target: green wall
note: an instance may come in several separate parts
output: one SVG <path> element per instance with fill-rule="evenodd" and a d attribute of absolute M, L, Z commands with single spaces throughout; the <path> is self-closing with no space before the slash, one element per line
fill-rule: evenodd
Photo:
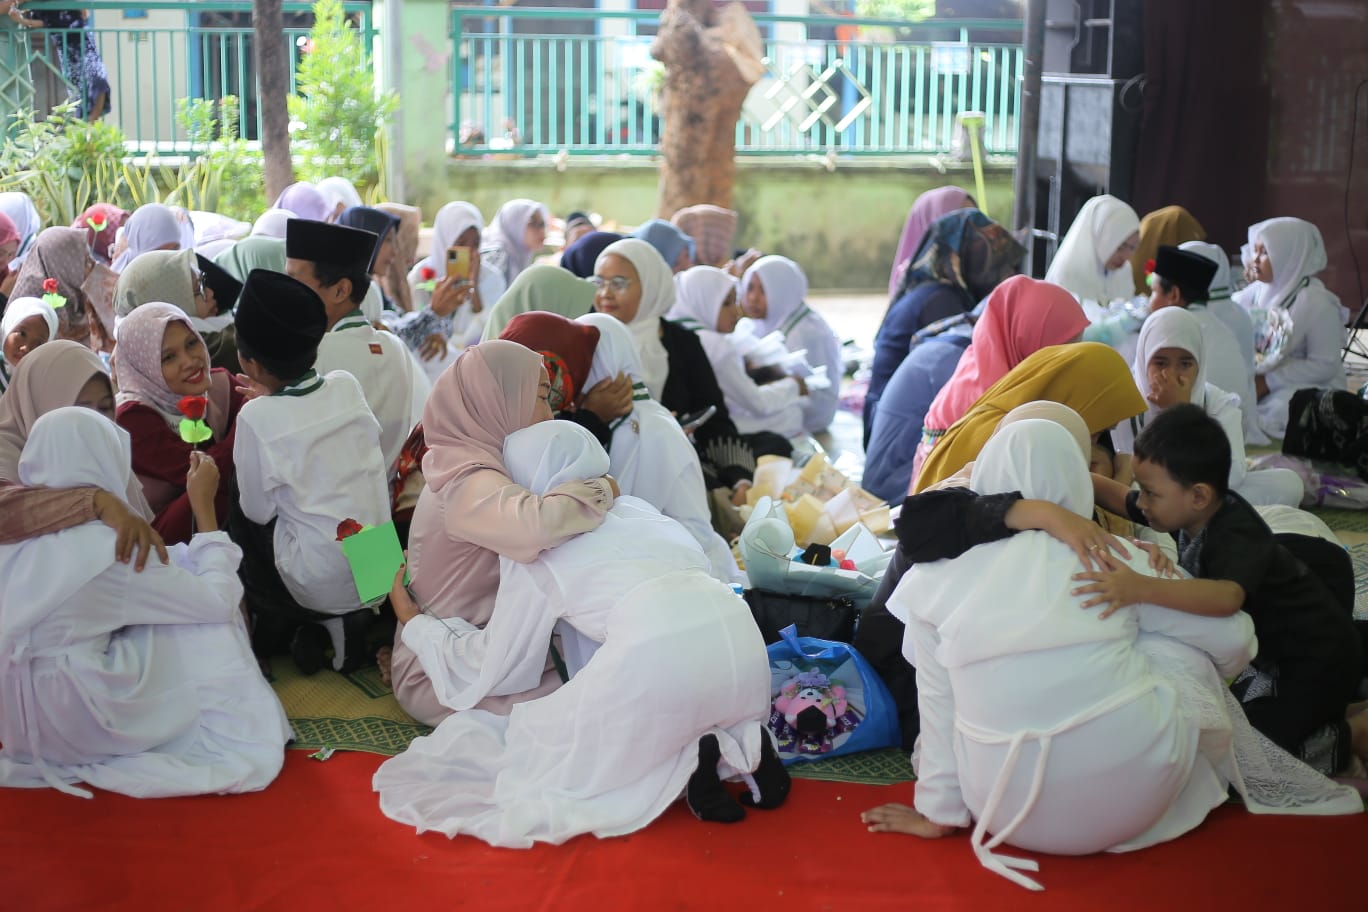
<path fill-rule="evenodd" d="M 885 289 L 893 253 L 908 209 L 921 192 L 947 184 L 958 184 L 973 192 L 974 180 L 971 166 L 946 162 L 944 171 L 923 159 L 915 162 L 840 162 L 830 171 L 825 161 L 780 162 L 741 159 L 738 168 L 734 206 L 740 214 L 737 244 L 789 256 L 802 265 L 813 289 Z M 416 200 L 428 221 L 447 200 L 466 200 L 478 206 L 488 220 L 503 201 L 520 196 L 542 200 L 558 217 L 576 209 L 592 210 L 628 226 L 654 217 L 658 170 L 652 160 L 570 160 L 559 164 L 549 161 L 452 160 L 447 167 L 447 195 L 427 191 Z M 989 166 L 985 178 L 990 215 L 1005 222 L 1011 213 L 1013 172 L 1010 164 Z"/>

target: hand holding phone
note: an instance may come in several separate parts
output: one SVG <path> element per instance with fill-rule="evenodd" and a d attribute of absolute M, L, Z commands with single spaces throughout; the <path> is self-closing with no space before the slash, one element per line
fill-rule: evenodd
<path fill-rule="evenodd" d="M 471 276 L 472 260 L 470 247 L 456 246 L 447 249 L 446 268 L 446 277 L 468 282 Z"/>

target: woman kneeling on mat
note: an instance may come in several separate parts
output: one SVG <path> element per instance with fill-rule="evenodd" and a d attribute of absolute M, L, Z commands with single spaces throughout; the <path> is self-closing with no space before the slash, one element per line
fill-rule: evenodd
<path fill-rule="evenodd" d="M 921 727 L 914 808 L 892 804 L 866 811 L 862 818 L 872 831 L 904 832 L 935 839 L 973 824 L 972 846 L 982 865 L 1031 890 L 1042 886 L 1020 872 L 1038 870 L 1037 862 L 996 854 L 1002 842 L 1033 851 L 1072 854 L 1139 849 L 1175 838 L 1198 826 L 1235 786 L 1252 812 L 1347 813 L 1362 810 L 1354 790 L 1336 786 L 1255 733 L 1222 680 L 1246 667 L 1257 648 L 1251 619 L 1242 612 L 1223 618 L 1193 616 L 1145 604 L 1122 608 L 1109 618 L 1083 609 L 1084 598 L 1074 594 L 1080 559 L 1071 547 L 1033 530 L 974 548 L 962 557 L 912 566 L 889 601 L 889 610 L 907 623 L 903 652 L 916 667 Z M 1085 454 L 1069 432 L 1053 421 L 1034 419 L 1007 426 L 990 440 L 975 463 L 970 488 L 982 495 L 1018 491 L 1025 497 L 1051 501 L 1084 518 L 1092 511 L 1092 495 Z M 1127 563 L 1138 573 L 1156 575 L 1139 554 Z"/>
<path fill-rule="evenodd" d="M 790 782 L 764 726 L 769 712 L 769 667 L 765 646 L 746 605 L 726 585 L 711 578 L 708 558 L 687 530 L 637 497 L 618 497 L 599 526 L 524 563 L 503 556 L 496 607 L 483 631 L 466 621 L 419 615 L 398 580 L 391 597 L 405 635 L 440 699 L 454 714 L 378 770 L 373 780 L 384 814 L 418 829 L 473 835 L 495 846 L 528 847 L 538 840 L 557 844 L 584 832 L 603 837 L 632 833 L 653 821 L 682 795 L 695 815 L 712 822 L 739 822 L 748 806 L 774 809 L 787 797 Z M 609 458 L 592 434 L 570 421 L 545 421 L 508 435 L 502 457 L 513 481 L 539 497 L 565 483 L 603 477 Z M 539 682 L 552 629 L 557 629 L 569 681 L 547 696 L 516 704 L 506 716 L 469 708 L 486 693 L 522 692 Z M 739 805 L 721 784 L 730 775 L 748 779 L 750 790 Z"/>

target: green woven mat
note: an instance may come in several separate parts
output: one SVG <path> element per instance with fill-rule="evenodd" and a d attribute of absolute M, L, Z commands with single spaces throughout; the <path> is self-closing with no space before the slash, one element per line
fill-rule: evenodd
<path fill-rule="evenodd" d="M 897 748 L 889 748 L 817 761 L 793 764 L 787 768 L 793 777 L 798 778 L 876 785 L 890 785 L 912 781 L 914 777 L 908 752 Z"/>
<path fill-rule="evenodd" d="M 276 658 L 273 667 L 272 683 L 285 708 L 296 736 L 290 747 L 311 751 L 325 747 L 394 756 L 405 750 L 411 741 L 432 729 L 411 719 L 401 710 L 388 687 L 382 683 L 375 667 L 345 676 L 327 670 L 311 677 L 302 677 L 288 658 Z M 789 771 L 797 778 L 880 785 L 910 781 L 913 777 L 907 752 L 890 749 L 793 765 Z"/>
<path fill-rule="evenodd" d="M 272 685 L 285 708 L 296 736 L 290 747 L 312 751 L 325 747 L 393 756 L 403 751 L 413 739 L 429 732 L 430 728 L 415 721 L 400 708 L 389 687 L 380 681 L 378 669 L 370 668 L 348 675 L 325 671 L 310 677 L 301 676 L 290 659 L 281 657 L 273 662 Z"/>

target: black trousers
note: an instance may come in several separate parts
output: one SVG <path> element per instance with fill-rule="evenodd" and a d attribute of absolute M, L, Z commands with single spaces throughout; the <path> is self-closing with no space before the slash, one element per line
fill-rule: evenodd
<path fill-rule="evenodd" d="M 903 656 L 904 624 L 890 614 L 886 606 L 888 599 L 911 564 L 898 546 L 888 566 L 879 588 L 870 603 L 862 610 L 853 645 L 865 657 L 887 686 L 894 701 L 900 723 L 903 749 L 912 750 L 920 729 L 916 671 Z"/>

